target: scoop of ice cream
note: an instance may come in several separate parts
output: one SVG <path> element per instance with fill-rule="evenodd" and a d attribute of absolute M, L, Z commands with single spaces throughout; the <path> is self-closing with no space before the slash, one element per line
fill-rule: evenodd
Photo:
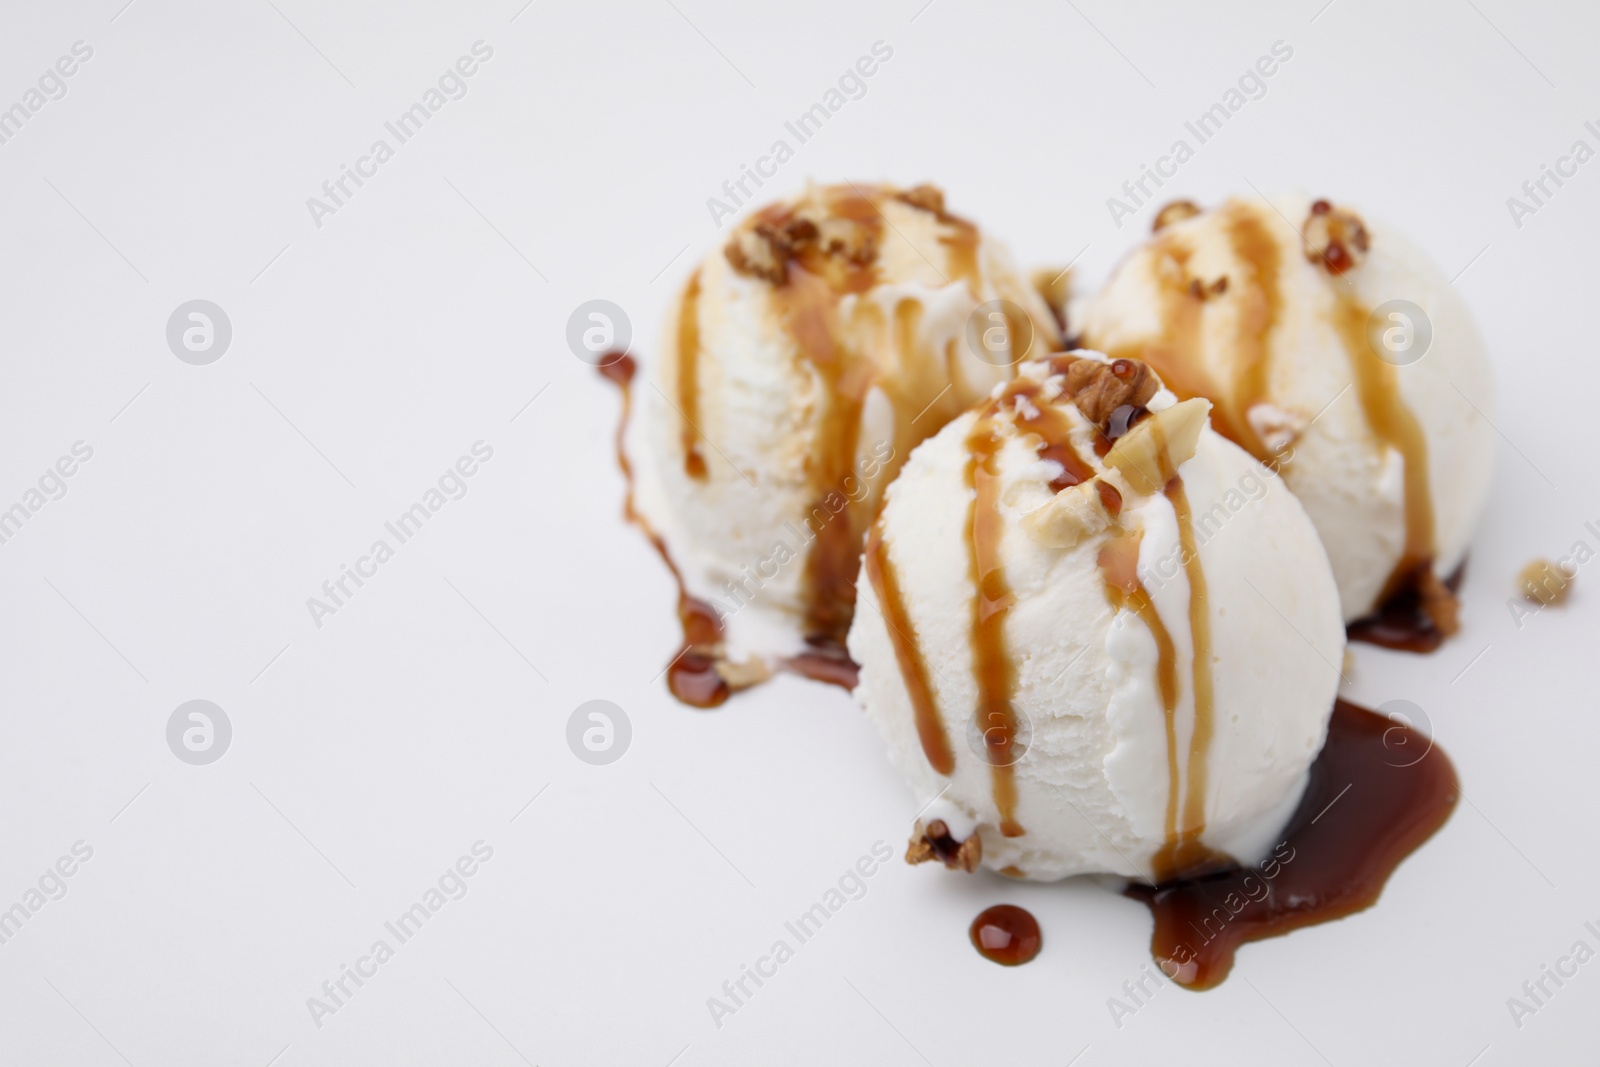
<path fill-rule="evenodd" d="M 917 443 L 1013 374 L 1016 361 L 1054 348 L 1057 334 L 1048 310 L 1002 249 L 969 222 L 948 212 L 939 189 L 847 185 L 817 187 L 757 212 L 738 225 L 729 240 L 701 263 L 684 286 L 628 442 L 635 466 L 635 510 L 673 563 L 701 633 L 688 635 L 693 648 L 677 662 L 716 672 L 711 690 L 690 695 L 674 681 L 674 691 L 695 702 L 713 702 L 727 687 L 752 683 L 783 661 L 843 658 L 843 643 L 851 618 L 862 538 L 883 490 Z"/>
<path fill-rule="evenodd" d="M 888 741 L 891 759 L 926 808 L 909 856 L 972 869 L 978 862 L 1012 876 L 1043 880 L 1096 872 L 1154 881 L 1226 861 L 1254 862 L 1277 843 L 1325 735 L 1344 645 L 1338 598 L 1325 553 L 1302 506 L 1272 473 L 1209 427 L 1206 400 L 1178 401 L 1143 364 L 1081 351 L 1022 364 L 1017 377 L 918 447 L 892 486 L 864 551 L 865 577 L 848 649 L 862 668 L 857 698 Z"/>
<path fill-rule="evenodd" d="M 1112 354 L 1147 360 L 1180 397 L 1204 397 L 1215 403 L 1214 421 L 1221 432 L 1279 471 L 1308 511 L 1328 550 L 1347 622 L 1361 618 L 1400 595 L 1415 593 L 1439 633 L 1454 632 L 1454 599 L 1441 583 L 1459 567 L 1487 495 L 1493 450 L 1492 377 L 1486 349 L 1463 301 L 1436 267 L 1392 230 L 1325 201 L 1291 197 L 1276 202 L 1233 200 L 1209 212 L 1182 201 L 1161 212 L 1154 237 L 1125 260 L 1100 294 L 1089 302 L 1080 329 L 1083 343 Z"/>

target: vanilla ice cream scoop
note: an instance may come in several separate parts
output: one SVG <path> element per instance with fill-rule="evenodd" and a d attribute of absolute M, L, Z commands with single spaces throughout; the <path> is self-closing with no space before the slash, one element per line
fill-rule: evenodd
<path fill-rule="evenodd" d="M 1272 848 L 1302 794 L 1334 703 L 1345 639 L 1337 592 L 1324 550 L 1301 504 L 1270 471 L 1209 427 L 1207 400 L 1178 401 L 1143 363 L 1080 351 L 1022 364 L 1017 377 L 918 447 L 889 490 L 864 552 L 864 579 L 848 649 L 862 669 L 856 697 L 887 740 L 892 760 L 920 801 L 929 801 L 907 857 L 1038 880 L 1101 872 L 1154 882 L 1233 861 L 1254 863 Z"/>
<path fill-rule="evenodd" d="M 1393 231 L 1328 202 L 1296 198 L 1232 201 L 1207 212 L 1181 200 L 1161 212 L 1154 237 L 1128 257 L 1083 312 L 1081 342 L 1117 356 L 1145 359 L 1180 397 L 1205 397 L 1215 404 L 1214 420 L 1219 431 L 1280 472 L 1315 523 L 1330 556 L 1347 623 L 1404 601 L 1419 605 L 1418 632 L 1386 642 L 1427 649 L 1456 628 L 1454 598 L 1444 583 L 1462 564 L 1473 527 L 1486 501 L 1495 436 L 1491 425 L 1493 382 L 1485 346 L 1462 299 L 1439 270 Z"/>
<path fill-rule="evenodd" d="M 754 213 L 697 267 L 684 286 L 626 444 L 634 466 L 634 512 L 663 550 L 682 583 L 686 646 L 668 674 L 675 693 L 692 703 L 709 704 L 785 665 L 838 680 L 852 676 L 842 648 L 852 615 L 861 544 L 882 492 L 916 444 L 1012 375 L 1017 360 L 1058 347 L 1051 313 L 1002 250 L 968 221 L 949 213 L 938 188 L 823 185 Z"/>

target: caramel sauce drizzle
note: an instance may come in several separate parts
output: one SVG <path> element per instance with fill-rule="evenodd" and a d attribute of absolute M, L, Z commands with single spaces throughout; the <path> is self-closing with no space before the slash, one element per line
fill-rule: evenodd
<path fill-rule="evenodd" d="M 708 604 L 688 594 L 680 572 L 661 537 L 637 510 L 634 503 L 633 470 L 625 449 L 626 430 L 632 413 L 632 383 L 637 369 L 636 360 L 624 353 L 608 353 L 599 368 L 602 375 L 619 387 L 621 406 L 614 441 L 618 464 L 625 480 L 624 519 L 640 528 L 665 564 L 678 588 L 677 610 L 684 637 L 682 645 L 666 671 L 669 689 L 682 702 L 700 708 L 716 707 L 727 699 L 731 689 L 717 671 L 715 650 L 722 638 L 722 626 L 715 612 Z"/>
<path fill-rule="evenodd" d="M 968 522 L 969 576 L 974 588 L 971 630 L 974 675 L 977 686 L 976 712 L 985 727 L 983 734 L 991 766 L 992 792 L 1002 835 L 1015 838 L 1026 832 L 1016 817 L 1017 795 L 1014 772 L 1017 723 L 1013 708 L 1017 680 L 1015 661 L 1007 646 L 1003 626 L 1017 599 L 1009 584 L 1000 550 L 1004 521 L 999 498 L 1002 486 L 998 457 L 1004 442 L 1002 415 L 1011 414 L 1018 430 L 1036 437 L 1036 454 L 1059 463 L 1064 472 L 1050 483 L 1057 492 L 1093 477 L 1093 471 L 1075 452 L 1070 441 L 1071 420 L 1049 403 L 1039 403 L 1040 383 L 1016 379 L 1001 395 L 985 403 L 968 434 L 966 480 L 973 493 Z M 1020 398 L 1028 398 L 1037 414 L 1026 418 L 1015 402 Z"/>
<path fill-rule="evenodd" d="M 696 268 L 685 288 L 680 303 L 677 325 L 677 383 L 678 405 L 683 418 L 681 430 L 686 474 L 694 480 L 705 480 L 708 472 L 704 457 L 700 454 L 698 372 L 700 348 L 699 321 L 700 271 Z"/>
<path fill-rule="evenodd" d="M 1165 435 L 1159 422 L 1149 424 L 1156 443 L 1160 479 L 1165 482 L 1164 494 L 1175 510 L 1183 568 L 1189 585 L 1188 617 L 1192 645 L 1191 676 L 1194 716 L 1185 759 L 1179 760 L 1176 716 L 1178 707 L 1177 664 L 1174 644 L 1136 570 L 1141 532 L 1122 529 L 1103 546 L 1099 560 L 1108 598 L 1115 608 L 1133 611 L 1151 632 L 1158 650 L 1157 679 L 1165 714 L 1169 783 L 1164 842 L 1152 861 L 1159 881 L 1204 867 L 1223 866 L 1232 861 L 1203 844 L 1209 758 L 1215 726 L 1215 705 L 1207 585 L 1199 555 L 1192 514 L 1183 481 L 1172 464 Z"/>
<path fill-rule="evenodd" d="M 1179 801 L 1181 782 L 1176 719 L 1178 701 L 1177 656 L 1171 636 L 1137 574 L 1137 560 L 1142 531 L 1122 528 L 1102 546 L 1098 559 L 1108 599 L 1114 608 L 1132 611 L 1145 625 L 1156 642 L 1158 654 L 1157 681 L 1164 708 L 1169 788 L 1165 817 L 1165 843 L 1158 860 L 1174 849 L 1179 838 Z M 1158 872 L 1158 878 L 1165 878 L 1168 872 Z"/>
<path fill-rule="evenodd" d="M 1279 246 L 1268 228 L 1253 212 L 1240 207 L 1231 209 L 1229 217 L 1229 235 L 1236 256 L 1250 265 L 1253 277 L 1241 296 L 1236 347 L 1243 365 L 1234 381 L 1226 426 L 1239 436 L 1233 439 L 1262 463 L 1270 463 L 1274 458 L 1248 420 L 1249 409 L 1265 399 L 1272 353 L 1271 335 L 1280 315 L 1282 301 L 1279 278 L 1281 255 Z"/>
<path fill-rule="evenodd" d="M 1334 320 L 1349 358 L 1357 396 L 1369 426 L 1383 444 L 1396 450 L 1403 459 L 1404 544 L 1401 557 L 1391 572 L 1377 601 L 1380 605 L 1413 586 L 1426 568 L 1431 567 L 1435 551 L 1435 528 L 1429 479 L 1427 441 L 1419 421 L 1401 396 L 1398 379 L 1398 368 L 1380 359 L 1368 344 L 1367 327 L 1370 311 L 1348 293 L 1340 291 Z"/>
<path fill-rule="evenodd" d="M 1206 578 L 1200 561 L 1191 510 L 1182 479 L 1174 474 L 1164 490 L 1176 513 L 1184 568 L 1189 585 L 1189 616 L 1192 644 L 1192 685 L 1194 700 L 1194 721 L 1188 750 L 1182 823 L 1176 841 L 1170 840 L 1157 859 L 1157 866 L 1169 872 L 1190 871 L 1219 857 L 1201 842 L 1206 825 L 1205 803 L 1207 792 L 1209 754 L 1215 727 L 1214 687 L 1211 667 L 1212 655 Z"/>
<path fill-rule="evenodd" d="M 954 756 L 933 692 L 927 665 L 914 636 L 912 624 L 905 606 L 896 571 L 882 536 L 882 521 L 873 524 L 864 553 L 864 567 L 880 604 L 898 666 L 913 708 L 915 724 L 921 745 L 930 766 L 941 775 L 949 776 L 954 770 Z"/>

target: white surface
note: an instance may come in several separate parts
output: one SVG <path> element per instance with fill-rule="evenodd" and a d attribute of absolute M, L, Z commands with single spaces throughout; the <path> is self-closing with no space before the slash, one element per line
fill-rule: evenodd
<path fill-rule="evenodd" d="M 0 953 L 0 1063 L 524 1063 L 565 1064 L 924 1063 L 1116 1064 L 1180 1055 L 1288 1064 L 1565 1064 L 1592 1059 L 1600 964 L 1589 962 L 1518 1030 L 1505 1003 L 1599 921 L 1593 648 L 1600 568 L 1581 569 L 1573 602 L 1515 624 L 1505 602 L 1526 559 L 1600 544 L 1600 486 L 1591 455 L 1599 163 L 1589 162 L 1518 230 L 1504 202 L 1600 118 L 1596 12 L 1576 4 L 1256 4 L 1236 12 L 1091 3 L 1039 9 L 946 1 L 816 6 L 533 3 L 350 5 L 114 1 L 4 7 L 0 100 L 12 101 L 79 38 L 95 55 L 1 152 L 0 500 L 13 501 L 80 438 L 95 456 L 1 551 L 0 900 L 13 901 L 80 838 L 95 855 Z M 787 678 L 709 715 L 675 706 L 655 677 L 676 643 L 669 578 L 618 512 L 621 490 L 609 448 L 616 398 L 563 342 L 570 310 L 599 295 L 629 308 L 638 338 L 653 338 L 673 281 L 718 238 L 703 202 L 881 38 L 895 55 L 768 186 L 789 192 L 808 176 L 935 180 L 1028 264 L 1076 256 L 1098 277 L 1146 227 L 1149 210 L 1117 232 L 1104 202 L 1280 38 L 1295 55 L 1167 187 L 1201 199 L 1299 186 L 1371 207 L 1456 275 L 1495 355 L 1500 388 L 1494 504 L 1474 542 L 1462 636 L 1428 660 L 1357 648 L 1356 698 L 1420 704 L 1460 770 L 1468 800 L 1364 915 L 1244 949 L 1232 979 L 1203 996 L 1166 988 L 1118 1030 L 1106 1002 L 1148 962 L 1145 909 L 1090 885 L 1022 886 L 889 863 L 719 1031 L 705 1003 L 881 839 L 899 853 L 912 813 L 869 725 L 844 693 Z M 304 1002 L 481 837 L 494 859 L 320 1031 Z M 304 202 L 481 38 L 495 57 L 319 231 Z M 481 438 L 495 457 L 320 630 L 304 603 Z M 980 907 L 1004 899 L 1038 914 L 1047 944 L 1035 964 L 1005 972 L 976 957 L 965 926 Z M 233 319 L 233 348 L 209 368 L 179 363 L 162 336 L 170 312 L 196 296 L 220 303 Z M 633 748 L 613 766 L 585 766 L 563 743 L 568 714 L 593 697 L 619 702 L 633 720 Z M 209 768 L 180 763 L 163 740 L 168 715 L 193 697 L 217 701 L 235 726 L 231 751 Z"/>

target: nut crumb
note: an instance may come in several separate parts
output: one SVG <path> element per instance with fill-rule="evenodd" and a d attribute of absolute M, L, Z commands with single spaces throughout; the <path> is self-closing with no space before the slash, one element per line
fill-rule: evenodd
<path fill-rule="evenodd" d="M 1145 406 L 1160 388 L 1160 381 L 1144 362 L 1132 359 L 1117 359 L 1108 364 L 1080 357 L 1066 367 L 1066 385 L 1074 403 L 1085 416 L 1103 430 L 1117 408 L 1127 405 L 1137 408 Z"/>
<path fill-rule="evenodd" d="M 910 840 L 905 858 L 907 863 L 914 865 L 935 860 L 941 861 L 948 869 L 965 871 L 969 873 L 977 869 L 981 860 L 982 848 L 981 837 L 975 832 L 963 842 L 956 842 L 950 833 L 947 824 L 935 818 L 924 826 L 919 823 L 917 831 Z"/>
<path fill-rule="evenodd" d="M 1302 228 L 1304 240 L 1304 254 L 1309 261 L 1322 266 L 1332 275 L 1341 275 L 1364 262 L 1370 243 L 1368 232 L 1361 218 L 1352 211 L 1335 207 L 1326 200 L 1320 199 L 1314 202 Z"/>
<path fill-rule="evenodd" d="M 788 279 L 788 263 L 809 252 L 841 258 L 858 267 L 868 267 L 876 258 L 878 249 L 876 236 L 868 226 L 849 218 L 823 217 L 820 221 L 804 216 L 797 216 L 781 221 L 761 221 L 737 232 L 724 248 L 725 256 L 737 272 L 782 286 Z"/>
<path fill-rule="evenodd" d="M 1152 233 L 1157 233 L 1169 226 L 1201 214 L 1203 210 L 1191 200 L 1179 199 L 1166 204 L 1159 211 L 1152 222 Z"/>
<path fill-rule="evenodd" d="M 1570 567 L 1564 567 L 1545 559 L 1539 559 L 1531 562 L 1524 567 L 1519 576 L 1519 586 L 1524 597 L 1528 600 L 1545 606 L 1558 605 L 1564 602 L 1569 594 L 1576 571 Z"/>
<path fill-rule="evenodd" d="M 738 273 L 763 279 L 775 285 L 781 285 L 787 280 L 787 264 L 793 252 L 789 239 L 781 228 L 765 223 L 759 223 L 748 229 L 743 229 L 734 234 L 725 247 L 724 253 L 729 263 Z"/>

